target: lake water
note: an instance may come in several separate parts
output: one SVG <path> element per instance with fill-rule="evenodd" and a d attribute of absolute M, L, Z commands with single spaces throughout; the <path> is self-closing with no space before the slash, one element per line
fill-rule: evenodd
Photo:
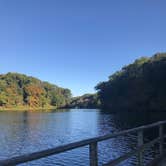
<path fill-rule="evenodd" d="M 102 110 L 94 109 L 65 109 L 63 110 L 58 110 L 50 112 L 29 112 L 31 111 L 19 112 L 5 111 L 0 112 L 0 159 L 6 159 L 6 158 L 45 149 L 50 148 L 80 140 L 103 135 L 123 130 L 154 122 L 160 120 L 166 120 L 166 113 L 143 113 L 139 112 L 114 113 L 110 113 Z M 89 162 L 89 156 L 88 147 L 84 147 L 74 150 L 70 151 L 56 155 L 23 164 L 21 165 L 52 166 L 87 166 Z M 117 157 L 121 155 L 125 152 L 132 150 L 136 144 L 136 137 L 133 135 L 113 139 L 99 143 L 99 165 Z M 127 166 L 135 165 L 136 161 L 134 157 L 121 164 Z M 150 150 L 145 153 L 145 162 L 152 158 L 155 152 L 151 152 Z"/>

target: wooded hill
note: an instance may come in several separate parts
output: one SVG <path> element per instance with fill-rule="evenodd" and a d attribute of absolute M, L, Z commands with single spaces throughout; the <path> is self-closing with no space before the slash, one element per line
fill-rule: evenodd
<path fill-rule="evenodd" d="M 137 60 L 133 63 L 123 67 L 120 71 L 118 71 L 109 77 L 108 81 L 101 82 L 96 86 L 97 94 L 86 94 L 82 96 L 71 98 L 71 93 L 69 89 L 65 89 L 49 83 L 45 82 L 33 77 L 29 77 L 25 75 L 16 73 L 9 73 L 0 75 L 0 108 L 10 108 L 23 106 L 27 106 L 33 108 L 41 108 L 53 106 L 57 108 L 65 107 L 72 108 L 100 108 L 98 107 L 106 108 L 112 111 L 123 111 L 127 110 L 146 111 L 166 111 L 166 53 L 160 53 L 150 57 L 143 57 Z"/>
<path fill-rule="evenodd" d="M 125 66 L 119 71 L 110 76 L 108 81 L 102 82 L 97 85 L 96 89 L 98 92 L 98 96 L 101 102 L 101 106 L 105 108 L 109 108 L 111 110 L 116 110 L 123 111 L 127 110 L 152 111 L 166 111 L 166 53 L 159 53 L 149 58 L 145 57 L 138 59 L 133 63 Z"/>
<path fill-rule="evenodd" d="M 70 100 L 72 101 L 65 107 L 72 108 L 98 108 L 100 106 L 100 102 L 97 96 L 97 94 L 84 94 L 84 95 L 76 97 L 74 97 Z"/>
<path fill-rule="evenodd" d="M 62 107 L 70 102 L 71 97 L 71 93 L 69 89 L 65 89 L 49 83 L 48 82 L 44 82 L 36 78 L 27 76 L 23 74 L 15 73 L 9 73 L 5 74 L 1 74 L 0 77 L 0 107 L 6 108 L 10 107 L 14 107 L 27 106 L 33 108 L 46 107 L 53 106 L 58 107 L 56 108 Z"/>

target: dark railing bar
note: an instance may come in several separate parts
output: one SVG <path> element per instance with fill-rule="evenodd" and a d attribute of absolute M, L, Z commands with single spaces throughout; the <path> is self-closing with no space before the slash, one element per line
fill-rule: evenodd
<path fill-rule="evenodd" d="M 85 146 L 87 146 L 89 142 L 88 143 L 85 139 L 85 141 L 81 141 L 72 143 L 65 145 L 59 146 L 55 148 L 51 148 L 49 149 L 36 152 L 35 152 L 28 154 L 23 155 L 14 157 L 9 159 L 4 160 L 0 160 L 0 166 L 2 165 L 5 166 L 19 164 L 30 161 L 39 159 L 45 157 L 53 155 L 67 151 L 77 148 Z"/>
<path fill-rule="evenodd" d="M 105 166 L 114 166 L 127 159 L 135 155 L 141 151 L 145 150 L 144 149 L 149 147 L 162 140 L 161 139 L 160 137 L 157 138 L 141 146 L 136 149 L 121 156 L 111 161 L 106 164 L 102 165 Z"/>
<path fill-rule="evenodd" d="M 160 143 L 159 148 L 161 156 L 163 154 L 164 146 L 164 135 L 163 130 L 164 128 L 162 123 L 160 126 L 159 124 L 159 136 L 161 140 Z"/>
<path fill-rule="evenodd" d="M 38 159 L 52 155 L 56 154 L 70 150 L 81 147 L 89 145 L 92 143 L 98 142 L 113 138 L 120 136 L 129 134 L 130 133 L 138 132 L 139 131 L 148 129 L 154 127 L 164 124 L 166 124 L 166 121 L 159 121 L 161 122 L 154 123 L 147 125 L 139 127 L 126 130 L 116 133 L 109 134 L 104 136 L 96 137 L 80 141 L 72 143 L 65 145 L 60 146 L 53 148 L 36 152 L 35 152 L 28 154 L 23 155 L 14 157 L 8 159 L 2 160 L 0 160 L 0 166 L 3 165 L 3 166 L 10 165 L 20 164 L 26 162 Z"/>
<path fill-rule="evenodd" d="M 137 132 L 138 137 L 137 138 L 137 146 L 140 147 L 144 145 L 144 143 L 143 136 L 144 138 L 143 134 L 143 130 L 141 130 Z M 139 151 L 138 154 L 138 160 L 139 166 L 143 166 L 143 150 L 142 152 L 143 149 Z"/>
<path fill-rule="evenodd" d="M 95 143 L 91 143 L 89 146 L 89 152 L 90 166 L 98 166 L 98 149 L 97 142 L 93 142 Z"/>

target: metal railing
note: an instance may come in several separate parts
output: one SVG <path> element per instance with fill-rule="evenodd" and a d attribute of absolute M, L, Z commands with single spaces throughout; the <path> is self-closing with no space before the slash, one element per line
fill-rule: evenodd
<path fill-rule="evenodd" d="M 35 160 L 52 155 L 58 154 L 64 152 L 81 147 L 89 145 L 89 152 L 90 166 L 98 166 L 98 142 L 104 141 L 110 139 L 120 136 L 122 136 L 133 133 L 137 133 L 137 145 L 136 149 L 121 156 L 105 164 L 102 165 L 105 166 L 114 166 L 127 159 L 128 159 L 136 154 L 138 158 L 138 162 L 139 166 L 143 166 L 143 153 L 144 149 L 153 145 L 157 143 L 159 143 L 159 147 L 160 155 L 161 157 L 164 153 L 164 133 L 163 128 L 164 130 L 164 124 L 166 124 L 166 121 L 161 121 L 159 122 L 139 127 L 126 130 L 116 133 L 106 135 L 102 136 L 84 140 L 53 148 L 36 152 L 15 157 L 3 160 L 0 160 L 0 166 L 4 166 L 15 165 Z M 154 127 L 159 127 L 159 137 L 149 142 L 144 144 L 143 140 L 144 136 L 143 132 L 146 130 L 153 128 Z"/>

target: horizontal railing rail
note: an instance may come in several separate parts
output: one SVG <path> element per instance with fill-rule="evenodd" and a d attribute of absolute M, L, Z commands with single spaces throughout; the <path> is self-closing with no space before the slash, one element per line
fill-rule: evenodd
<path fill-rule="evenodd" d="M 138 153 L 138 155 L 139 165 L 142 166 L 143 164 L 143 150 L 148 147 L 151 146 L 157 142 L 161 143 L 160 144 L 160 154 L 162 154 L 164 149 L 163 148 L 164 140 L 163 125 L 166 124 L 166 121 L 161 121 L 155 123 L 143 126 L 130 129 L 102 136 L 92 138 L 72 143 L 71 143 L 53 148 L 48 149 L 19 156 L 18 156 L 3 160 L 0 160 L 0 166 L 4 166 L 15 165 L 35 160 L 64 152 L 85 146 L 89 146 L 89 150 L 90 166 L 98 166 L 98 142 L 104 141 L 113 138 L 133 133 L 138 133 L 138 147 L 134 151 L 126 153 L 126 154 L 116 159 L 111 161 L 106 164 L 103 165 L 106 166 L 112 166 L 116 165 L 125 160 Z M 148 129 L 152 128 L 154 127 L 159 127 L 159 137 L 145 144 L 143 142 L 143 132 Z"/>
<path fill-rule="evenodd" d="M 133 156 L 134 155 L 135 155 L 141 151 L 142 151 L 146 148 L 150 147 L 156 143 L 157 143 L 162 140 L 158 137 L 159 138 L 156 138 L 153 140 L 139 147 L 132 151 L 128 152 L 121 156 L 111 161 L 106 164 L 103 164 L 103 166 L 113 166 L 117 165 L 121 162 Z"/>

